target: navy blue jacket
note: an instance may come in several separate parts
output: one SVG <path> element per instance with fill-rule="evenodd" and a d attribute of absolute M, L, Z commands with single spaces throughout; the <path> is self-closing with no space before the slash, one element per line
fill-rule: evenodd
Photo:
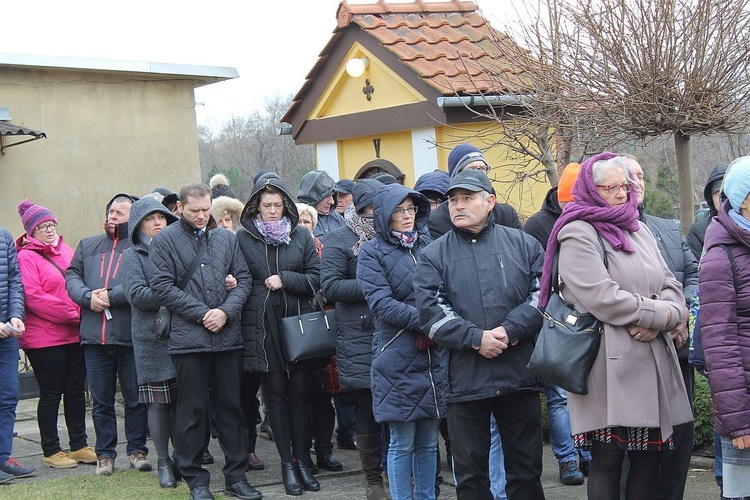
<path fill-rule="evenodd" d="M 365 300 L 361 287 L 356 278 L 356 271 L 358 256 L 354 255 L 352 248 L 360 238 L 346 225 L 331 232 L 326 241 L 321 262 L 321 286 L 323 293 L 328 300 L 335 302 L 337 325 L 337 358 L 339 378 L 342 390 L 347 391 L 366 389 L 370 391 L 370 374 L 372 358 L 372 344 L 374 329 L 374 319 Z"/>
<path fill-rule="evenodd" d="M 479 400 L 523 390 L 540 390 L 539 379 L 526 368 L 533 350 L 535 337 L 541 327 L 542 317 L 537 308 L 544 253 L 538 241 L 520 230 L 497 225 L 491 212 L 488 224 L 477 235 L 455 229 L 448 232 L 425 249 L 413 281 L 420 326 L 430 337 L 447 348 L 448 370 L 448 385 L 446 399 L 449 403 Z M 478 353 L 484 331 L 501 325 L 506 329 L 511 344 L 501 355 L 489 360 Z"/>
<path fill-rule="evenodd" d="M 429 213 L 429 203 L 422 195 L 399 184 L 392 184 L 379 189 L 374 201 L 376 238 L 365 244 L 359 254 L 357 276 L 368 304 L 375 317 L 375 333 L 373 337 L 373 355 L 371 377 L 374 416 L 377 422 L 408 422 L 445 416 L 446 409 L 443 397 L 445 375 L 443 365 L 442 349 L 435 347 L 422 351 L 417 348 L 416 341 L 420 332 L 412 282 L 420 254 L 429 242 L 422 231 L 412 250 L 402 246 L 390 231 L 390 217 L 394 210 L 409 195 L 418 209 L 416 216 L 417 230 L 425 226 Z"/>

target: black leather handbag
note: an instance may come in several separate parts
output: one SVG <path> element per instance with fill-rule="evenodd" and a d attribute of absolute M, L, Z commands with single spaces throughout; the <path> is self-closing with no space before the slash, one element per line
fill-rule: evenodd
<path fill-rule="evenodd" d="M 335 309 L 325 310 L 310 281 L 308 280 L 314 299 L 317 303 L 319 310 L 310 313 L 300 314 L 299 298 L 297 315 L 285 317 L 281 319 L 280 329 L 286 358 L 288 363 L 294 363 L 330 357 L 336 353 L 336 314 Z"/>
<path fill-rule="evenodd" d="M 572 306 L 566 303 L 559 293 L 558 274 L 559 246 L 553 258 L 551 284 L 552 292 L 548 303 L 543 313 L 543 325 L 539 332 L 534 350 L 527 367 L 540 378 L 569 392 L 582 395 L 588 394 L 587 379 L 598 353 L 601 341 L 602 327 L 601 322 L 591 314 L 576 311 Z M 603 251 L 605 268 L 609 266 L 601 237 L 597 234 Z"/>

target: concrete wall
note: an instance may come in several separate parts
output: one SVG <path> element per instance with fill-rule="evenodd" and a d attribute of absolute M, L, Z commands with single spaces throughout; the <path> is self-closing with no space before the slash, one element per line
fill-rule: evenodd
<path fill-rule="evenodd" d="M 0 66 L 0 105 L 9 107 L 13 123 L 46 132 L 47 138 L 6 149 L 6 154 L 0 158 L 0 225 L 7 227 L 16 237 L 23 232 L 16 205 L 25 197 L 52 210 L 59 221 L 59 232 L 74 249 L 80 238 L 102 232 L 105 204 L 115 194 L 121 192 L 143 195 L 160 186 L 176 191 L 186 183 L 200 180 L 199 152 L 193 90 L 197 83 L 189 77 L 174 76 L 162 77 L 151 75 L 59 69 L 11 68 Z M 5 137 L 6 144 L 20 139 Z"/>

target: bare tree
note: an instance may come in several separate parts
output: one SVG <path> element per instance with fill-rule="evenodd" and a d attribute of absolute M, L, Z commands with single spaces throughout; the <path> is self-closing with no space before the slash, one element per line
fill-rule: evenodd
<path fill-rule="evenodd" d="M 680 219 L 685 232 L 692 222 L 696 197 L 693 181 L 690 142 L 692 136 L 716 132 L 739 133 L 747 129 L 750 107 L 750 50 L 748 1 L 694 0 L 580 0 L 566 4 L 562 15 L 575 29 L 576 57 L 565 60 L 572 84 L 570 88 L 572 103 L 589 103 L 606 121 L 608 127 L 636 137 L 673 135 L 679 184 Z"/>

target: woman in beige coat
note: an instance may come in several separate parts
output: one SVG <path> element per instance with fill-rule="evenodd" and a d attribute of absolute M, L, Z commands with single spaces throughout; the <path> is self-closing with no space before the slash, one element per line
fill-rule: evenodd
<path fill-rule="evenodd" d="M 573 190 L 574 201 L 568 205 L 553 229 L 549 242 L 542 290 L 549 290 L 551 259 L 558 246 L 562 296 L 579 311 L 590 312 L 603 323 L 603 334 L 598 355 L 588 378 L 589 393 L 585 395 L 567 394 L 572 429 L 577 445 L 591 448 L 592 459 L 587 489 L 590 499 L 619 499 L 620 474 L 626 452 L 631 463 L 626 485 L 626 499 L 656 499 L 659 495 L 659 468 L 663 451 L 671 446 L 672 426 L 691 421 L 693 417 L 680 371 L 675 348 L 670 332 L 686 320 L 687 313 L 680 284 L 668 269 L 649 230 L 638 222 L 637 198 L 625 159 L 611 153 L 601 153 L 584 162 Z M 547 298 L 543 292 L 539 305 L 546 305 Z M 606 251 L 608 266 L 604 264 L 602 251 Z M 604 248 L 596 234 L 602 237 Z"/>

